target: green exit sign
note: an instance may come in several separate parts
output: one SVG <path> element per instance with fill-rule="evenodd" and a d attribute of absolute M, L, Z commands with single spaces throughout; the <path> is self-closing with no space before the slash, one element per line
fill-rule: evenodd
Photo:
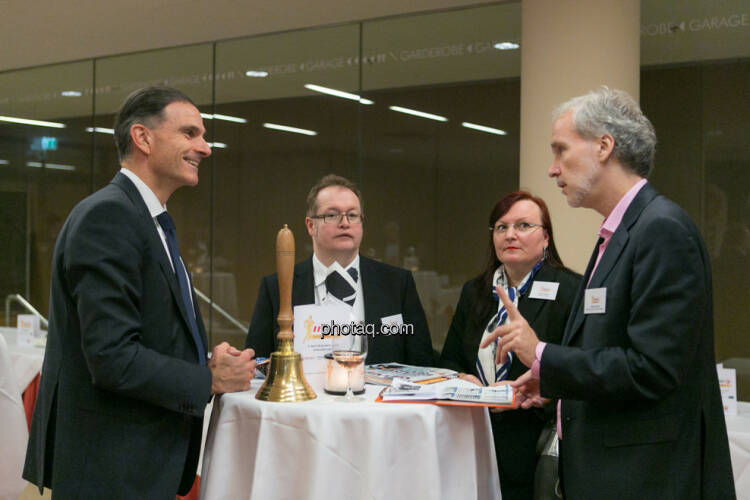
<path fill-rule="evenodd" d="M 53 137 L 41 137 L 41 150 L 50 150 L 54 151 L 57 150 L 58 143 L 57 138 Z"/>

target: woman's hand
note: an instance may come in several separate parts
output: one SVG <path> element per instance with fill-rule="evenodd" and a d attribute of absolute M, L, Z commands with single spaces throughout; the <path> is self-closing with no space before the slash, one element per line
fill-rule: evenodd
<path fill-rule="evenodd" d="M 493 413 L 500 413 L 508 410 L 512 410 L 517 408 L 517 406 L 515 407 L 508 408 L 496 407 L 490 408 L 490 412 Z M 501 380 L 503 381 L 498 381 L 490 385 L 491 386 L 496 386 L 509 385 L 511 381 L 505 380 Z"/>
<path fill-rule="evenodd" d="M 473 383 L 479 386 L 483 386 L 483 385 L 477 377 L 471 374 L 463 373 L 458 373 L 457 378 Z"/>

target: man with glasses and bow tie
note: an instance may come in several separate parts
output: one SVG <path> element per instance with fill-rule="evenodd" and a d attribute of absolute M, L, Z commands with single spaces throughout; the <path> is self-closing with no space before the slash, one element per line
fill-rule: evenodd
<path fill-rule="evenodd" d="M 350 181 L 337 175 L 326 175 L 312 188 L 307 198 L 306 228 L 312 239 L 313 255 L 295 266 L 292 296 L 293 305 L 344 303 L 352 307 L 352 319 L 373 326 L 376 334 L 369 344 L 368 363 L 398 362 L 416 365 L 431 366 L 434 360 L 429 331 L 412 275 L 408 271 L 369 259 L 358 253 L 363 234 L 363 214 L 360 190 Z M 247 338 L 246 345 L 253 348 L 258 356 L 267 357 L 276 348 L 278 327 L 276 320 L 279 310 L 278 277 L 274 274 L 262 278 Z M 413 325 L 413 334 L 379 334 L 382 324 Z"/>
<path fill-rule="evenodd" d="M 215 347 L 209 361 L 204 327 L 188 275 L 178 249 L 175 226 L 165 206 L 175 189 L 198 184 L 198 164 L 212 152 L 204 139 L 205 129 L 198 109 L 186 95 L 175 89 L 160 86 L 136 90 L 126 99 L 116 117 L 114 136 L 122 168 L 108 185 L 81 201 L 71 212 L 55 244 L 52 273 L 49 330 L 38 398 L 35 406 L 23 477 L 40 486 L 52 488 L 52 498 L 77 499 L 126 499 L 171 498 L 189 491 L 194 481 L 201 443 L 204 410 L 212 394 L 248 390 L 256 366 L 251 348 L 241 352 L 225 343 Z"/>

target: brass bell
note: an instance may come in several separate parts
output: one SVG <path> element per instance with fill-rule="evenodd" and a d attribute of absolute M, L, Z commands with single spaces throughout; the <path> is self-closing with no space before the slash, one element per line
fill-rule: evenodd
<path fill-rule="evenodd" d="M 305 401 L 316 398 L 316 394 L 304 377 L 301 355 L 294 351 L 293 345 L 294 335 L 291 328 L 293 320 L 291 301 L 295 251 L 293 234 L 286 224 L 278 233 L 276 243 L 277 270 L 280 304 L 278 319 L 280 330 L 277 336 L 279 340 L 279 346 L 277 351 L 271 353 L 268 374 L 265 381 L 256 394 L 256 399 L 264 401 L 283 402 Z"/>

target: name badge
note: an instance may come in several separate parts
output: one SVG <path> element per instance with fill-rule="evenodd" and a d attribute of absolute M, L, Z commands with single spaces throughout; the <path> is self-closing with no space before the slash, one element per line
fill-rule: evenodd
<path fill-rule="evenodd" d="M 596 288 L 594 289 L 586 289 L 585 291 L 584 314 L 604 314 L 606 311 L 606 288 Z"/>
<path fill-rule="evenodd" d="M 534 281 L 528 298 L 534 299 L 555 300 L 559 286 L 559 282 Z"/>
<path fill-rule="evenodd" d="M 403 317 L 401 313 L 381 318 L 381 322 L 385 325 L 394 326 L 401 326 L 403 323 Z"/>

